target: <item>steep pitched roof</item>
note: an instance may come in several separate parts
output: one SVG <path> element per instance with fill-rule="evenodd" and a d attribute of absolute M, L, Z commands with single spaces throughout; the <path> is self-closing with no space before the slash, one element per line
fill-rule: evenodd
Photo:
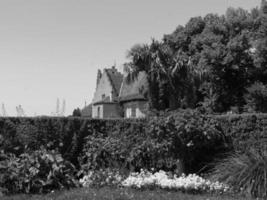
<path fill-rule="evenodd" d="M 144 94 L 148 89 L 147 75 L 143 72 L 140 72 L 137 78 L 132 83 L 128 83 L 127 84 L 126 77 L 124 77 L 121 88 L 120 92 L 119 99 L 122 103 L 124 101 L 141 100 L 146 100 L 146 97 L 145 99 Z"/>
<path fill-rule="evenodd" d="M 118 96 L 120 91 L 121 85 L 123 81 L 123 76 L 120 72 L 119 73 L 115 67 L 111 67 L 113 68 L 104 69 L 106 72 L 108 76 L 114 90 L 117 96 Z"/>

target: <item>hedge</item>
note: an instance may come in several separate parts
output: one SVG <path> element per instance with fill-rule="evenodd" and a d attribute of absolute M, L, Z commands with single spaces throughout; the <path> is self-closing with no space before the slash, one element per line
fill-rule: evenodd
<path fill-rule="evenodd" d="M 252 148 L 262 150 L 267 150 L 267 114 L 258 113 L 250 114 L 244 114 L 236 115 L 238 114 L 230 115 L 219 115 L 212 117 L 219 121 L 221 128 L 226 136 L 230 137 L 234 148 L 236 152 L 242 153 Z"/>
<path fill-rule="evenodd" d="M 123 167 L 129 170 L 137 170 L 141 168 L 161 168 L 174 170 L 181 167 L 177 162 L 182 161 L 185 172 L 198 172 L 218 158 L 226 153 L 233 150 L 242 152 L 251 147 L 261 148 L 266 148 L 267 126 L 267 115 L 260 114 L 210 116 L 203 115 L 195 111 L 188 110 L 173 114 L 166 117 L 161 117 L 138 120 L 126 120 L 122 119 L 114 120 L 100 120 L 80 118 L 61 118 L 51 117 L 29 118 L 0 118 L 0 151 L 19 155 L 23 153 L 38 150 L 42 146 L 49 150 L 56 149 L 62 154 L 63 158 L 69 161 L 78 167 L 93 168 L 107 167 L 111 166 L 116 167 Z"/>
<path fill-rule="evenodd" d="M 134 130 L 137 125 L 140 130 L 144 121 L 140 120 L 97 120 L 85 118 L 66 117 L 38 117 L 34 118 L 28 117 L 8 117 L 6 118 L 0 117 L 0 151 L 4 151 L 9 153 L 13 153 L 17 156 L 26 151 L 38 150 L 42 146 L 48 149 L 58 149 L 65 159 L 69 160 L 75 164 L 79 163 L 77 159 L 79 154 L 82 150 L 85 138 L 89 135 L 107 134 L 116 130 L 123 131 L 127 129 Z"/>

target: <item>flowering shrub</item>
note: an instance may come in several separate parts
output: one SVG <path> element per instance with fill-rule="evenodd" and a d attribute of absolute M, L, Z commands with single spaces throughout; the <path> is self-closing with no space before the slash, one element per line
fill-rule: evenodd
<path fill-rule="evenodd" d="M 222 183 L 216 182 L 212 182 L 201 177 L 197 175 L 193 174 L 186 176 L 183 174 L 182 176 L 178 177 L 175 175 L 171 177 L 165 172 L 164 171 L 160 171 L 153 174 L 153 173 L 146 171 L 142 171 L 139 173 L 131 173 L 129 177 L 122 182 L 121 184 L 126 187 L 144 188 L 151 187 L 159 187 L 163 189 L 169 189 L 180 190 L 188 192 L 226 192 L 230 189 L 229 188 L 228 186 Z"/>

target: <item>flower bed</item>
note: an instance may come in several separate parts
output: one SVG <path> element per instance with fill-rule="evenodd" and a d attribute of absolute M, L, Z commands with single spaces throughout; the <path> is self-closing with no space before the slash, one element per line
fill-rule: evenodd
<path fill-rule="evenodd" d="M 218 192 L 220 193 L 229 191 L 230 187 L 225 184 L 217 182 L 213 182 L 205 179 L 195 174 L 191 174 L 187 176 L 183 175 L 179 177 L 170 175 L 166 172 L 161 170 L 161 171 L 154 173 L 149 172 L 142 169 L 140 173 L 132 173 L 125 179 L 121 178 L 123 177 L 117 173 L 108 173 L 108 176 L 103 178 L 102 184 L 110 185 L 110 183 L 114 183 L 114 185 L 118 185 L 124 187 L 129 187 L 138 189 L 147 188 L 152 188 L 150 189 L 158 188 L 172 190 L 177 190 L 187 192 Z M 90 172 L 89 174 L 80 179 L 80 183 L 85 187 L 89 187 L 94 185 L 94 181 L 96 176 L 96 172 Z"/>

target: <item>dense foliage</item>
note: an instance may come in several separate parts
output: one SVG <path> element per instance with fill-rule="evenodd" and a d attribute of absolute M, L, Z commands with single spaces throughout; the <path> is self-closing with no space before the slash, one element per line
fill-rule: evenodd
<path fill-rule="evenodd" d="M 217 154 L 226 152 L 227 146 L 226 139 L 221 131 L 216 128 L 212 121 L 196 114 L 188 114 L 187 118 L 180 116 L 180 119 L 166 118 L 160 118 L 152 119 L 142 128 L 135 127 L 133 130 L 129 129 L 124 131 L 118 131 L 105 135 L 101 134 L 88 136 L 87 141 L 84 147 L 84 152 L 82 158 L 82 164 L 83 168 L 92 169 L 98 169 L 110 167 L 126 169 L 132 171 L 140 170 L 142 168 L 150 169 L 150 168 L 171 170 L 175 170 L 179 173 L 186 172 L 198 171 L 213 159 Z"/>
<path fill-rule="evenodd" d="M 78 182 L 75 176 L 76 172 L 75 168 L 69 161 L 64 161 L 60 154 L 53 151 L 48 151 L 44 149 L 42 149 L 29 153 L 24 153 L 19 156 L 15 156 L 14 154 L 6 154 L 3 152 L 1 152 L 0 157 L 0 191 L 7 193 L 38 193 L 49 192 L 56 189 L 66 189 L 78 186 Z"/>
<path fill-rule="evenodd" d="M 242 154 L 234 154 L 224 160 L 220 161 L 213 172 L 213 178 L 217 180 L 221 181 L 234 187 L 235 190 L 240 191 L 252 197 L 256 197 L 267 198 L 267 151 L 261 151 L 249 150 Z"/>
<path fill-rule="evenodd" d="M 76 168 L 80 176 L 86 174 L 91 170 L 111 170 L 115 169 L 123 172 L 138 171 L 142 168 L 159 170 L 172 171 L 177 174 L 186 173 L 201 173 L 212 167 L 211 163 L 220 158 L 230 151 L 242 153 L 248 148 L 261 149 L 267 149 L 266 131 L 267 127 L 267 116 L 263 114 L 231 115 L 218 116 L 214 115 L 205 115 L 193 110 L 180 110 L 179 112 L 169 113 L 160 117 L 149 118 L 140 120 L 98 120 L 79 118 L 0 118 L 0 147 L 1 155 L 0 166 L 1 174 L 0 187 L 4 186 L 4 190 L 22 192 L 44 192 L 49 191 L 53 188 L 66 188 L 75 186 L 75 178 L 80 178 L 74 173 Z M 24 165 L 42 169 L 38 172 Z M 94 177 L 101 180 L 102 175 Z M 104 172 L 103 176 L 109 174 Z M 45 148 L 40 149 L 41 145 Z"/>
<path fill-rule="evenodd" d="M 78 108 L 77 108 L 73 110 L 72 116 L 77 117 L 81 117 L 82 114 L 80 109 Z"/>
<path fill-rule="evenodd" d="M 267 3 L 262 2 L 261 9 L 256 8 L 249 11 L 239 8 L 238 9 L 230 8 L 226 11 L 225 15 L 208 14 L 204 17 L 194 17 L 189 20 L 185 26 L 178 26 L 174 32 L 163 37 L 162 41 L 152 40 L 151 44 L 136 45 L 129 51 L 128 56 L 130 61 L 124 65 L 127 72 L 128 72 L 130 81 L 135 78 L 140 71 L 146 72 L 148 76 L 149 89 L 147 95 L 151 108 L 162 110 L 169 108 L 189 108 L 202 107 L 208 112 L 225 112 L 233 109 L 238 112 L 242 112 L 246 104 L 245 97 L 247 93 L 246 89 L 256 82 L 260 82 L 265 85 L 267 78 L 266 68 L 267 64 L 266 60 L 267 50 Z"/>
<path fill-rule="evenodd" d="M 219 121 L 220 127 L 224 133 L 227 137 L 229 136 L 234 149 L 234 152 L 243 153 L 250 149 L 250 148 L 258 150 L 263 150 L 263 149 L 267 150 L 267 133 L 266 135 L 267 129 L 267 114 L 244 114 L 242 115 L 225 115 L 213 116 Z"/>
<path fill-rule="evenodd" d="M 246 106 L 245 107 L 248 112 L 254 112 L 252 111 L 261 112 L 267 113 L 267 86 L 261 83 L 256 82 L 256 83 L 252 85 L 248 88 L 247 89 L 248 92 L 245 97 L 246 102 Z"/>
<path fill-rule="evenodd" d="M 184 159 L 189 165 L 198 166 L 189 163 L 203 161 L 207 159 L 213 151 L 209 148 L 221 148 L 220 143 L 223 142 L 226 148 L 233 148 L 237 151 L 243 151 L 250 147 L 264 148 L 267 141 L 266 135 L 267 123 L 267 116 L 263 114 L 253 114 L 214 116 L 203 115 L 195 111 L 181 111 L 172 114 L 168 117 L 164 116 L 163 117 L 139 120 L 96 120 L 80 118 L 0 118 L 0 150 L 4 150 L 7 153 L 12 153 L 18 156 L 23 153 L 30 151 L 39 150 L 40 146 L 44 146 L 49 150 L 53 150 L 57 149 L 64 159 L 66 159 L 79 167 L 78 157 L 84 156 L 87 148 L 91 151 L 100 154 L 105 151 L 108 153 L 114 152 L 112 156 L 118 160 L 128 159 L 127 163 L 136 162 L 134 167 L 150 167 L 160 165 L 161 159 L 174 158 Z M 157 163 L 152 164 L 153 158 L 151 154 L 157 158 Z M 172 156 L 172 152 L 179 152 L 179 155 Z M 149 159 L 146 159 L 144 151 L 148 153 Z M 143 160 L 147 160 L 146 164 L 142 164 Z M 133 153 L 128 156 L 131 150 Z"/>
<path fill-rule="evenodd" d="M 16 155 L 19 155 L 27 151 L 39 150 L 40 146 L 44 146 L 49 150 L 53 150 L 58 149 L 59 153 L 61 153 L 63 158 L 68 160 L 77 166 L 78 162 L 78 155 L 81 153 L 86 136 L 93 134 L 99 135 L 103 134 L 108 134 L 115 131 L 122 131 L 128 129 L 133 131 L 135 130 L 130 128 L 135 125 L 134 121 L 126 120 L 94 120 L 83 118 L 43 117 L 41 118 L 0 118 L 0 150 L 3 150 L 7 153 L 12 153 Z M 136 120 L 136 126 L 142 127 L 142 120 Z"/>

